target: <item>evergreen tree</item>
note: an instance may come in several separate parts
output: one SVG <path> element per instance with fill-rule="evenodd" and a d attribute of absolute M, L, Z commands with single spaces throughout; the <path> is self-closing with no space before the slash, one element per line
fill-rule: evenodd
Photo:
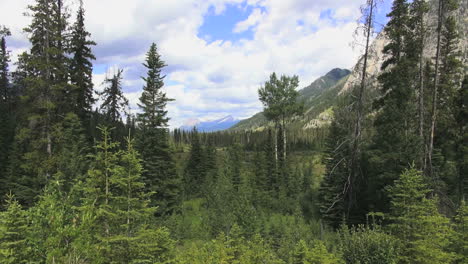
<path fill-rule="evenodd" d="M 425 129 L 425 119 L 426 107 L 425 99 L 427 93 L 426 88 L 428 86 L 425 80 L 425 67 L 424 50 L 426 46 L 427 36 L 428 31 L 425 19 L 429 10 L 429 6 L 425 0 L 417 0 L 410 3 L 409 10 L 409 17 L 408 21 L 409 29 L 412 35 L 407 41 L 407 48 L 409 59 L 413 61 L 416 69 L 416 65 L 419 70 L 415 74 L 418 80 L 415 85 L 417 89 L 419 129 L 418 127 L 419 141 L 419 157 L 418 165 L 424 172 L 426 164 L 426 159 L 427 151 Z"/>
<path fill-rule="evenodd" d="M 421 172 L 412 168 L 403 172 L 395 182 L 395 184 L 388 189 L 391 199 L 391 223 L 390 228 L 402 244 L 401 251 L 399 258 L 399 263 L 450 263 L 454 255 L 448 252 L 450 230 L 449 220 L 438 212 L 437 204 L 438 200 L 435 198 L 430 199 L 426 198 L 430 191 L 424 181 Z"/>
<path fill-rule="evenodd" d="M 457 149 L 456 153 L 457 167 L 458 175 L 456 183 L 457 187 L 456 192 L 458 196 L 458 201 L 461 201 L 467 198 L 468 192 L 468 177 L 465 176 L 468 174 L 468 124 L 464 121 L 468 120 L 468 76 L 465 76 L 461 87 L 458 92 L 458 95 L 456 101 L 456 122 L 458 127 L 457 140 Z"/>
<path fill-rule="evenodd" d="M 228 158 L 227 162 L 228 168 L 227 166 L 228 177 L 231 179 L 234 190 L 238 192 L 242 184 L 242 147 L 237 144 L 227 149 L 229 150 L 228 151 Z"/>
<path fill-rule="evenodd" d="M 372 211 L 388 212 L 389 200 L 387 194 L 383 191 L 385 186 L 391 185 L 401 172 L 413 161 L 419 161 L 418 153 L 420 153 L 419 140 L 417 113 L 414 102 L 415 98 L 414 79 L 416 67 L 413 60 L 408 58 L 407 41 L 409 36 L 408 29 L 408 4 L 406 0 L 395 0 L 391 11 L 388 15 L 390 20 L 384 30 L 389 39 L 389 43 L 384 47 L 383 52 L 387 55 L 382 67 L 383 72 L 378 78 L 382 86 L 381 95 L 375 103 L 378 112 L 374 124 L 376 131 L 369 155 L 370 157 L 371 169 L 369 179 L 369 200 Z"/>
<path fill-rule="evenodd" d="M 100 108 L 104 114 L 107 118 L 108 122 L 114 126 L 121 121 L 121 112 L 126 112 L 126 108 L 128 107 L 128 101 L 125 97 L 122 90 L 122 79 L 123 69 L 118 69 L 111 79 L 107 77 L 103 82 L 109 85 L 99 94 L 102 97 L 103 101 Z"/>
<path fill-rule="evenodd" d="M 62 13 L 61 1 L 51 0 L 37 0 L 34 5 L 28 6 L 31 12 L 32 22 L 24 31 L 29 34 L 31 45 L 30 54 L 21 56 L 20 60 L 22 73 L 26 73 L 21 84 L 24 88 L 22 92 L 22 103 L 26 109 L 22 109 L 21 121 L 18 125 L 15 135 L 14 147 L 17 152 L 12 154 L 17 163 L 8 165 L 16 172 L 10 175 L 11 190 L 15 193 L 21 202 L 31 205 L 48 179 L 55 173 L 54 158 L 56 144 L 52 134 L 54 126 L 60 123 L 71 105 L 68 95 L 71 89 L 66 80 L 68 65 L 68 60 L 65 55 L 65 50 L 62 44 L 65 40 L 66 13 Z"/>
<path fill-rule="evenodd" d="M 14 198 L 12 194 L 7 195 L 6 204 L 6 211 L 0 213 L 0 262 L 7 264 L 17 264 L 15 263 L 23 264 L 30 263 L 29 252 L 30 247 L 28 244 L 27 236 L 29 231 L 26 212 L 21 207 L 19 203 Z"/>
<path fill-rule="evenodd" d="M 347 263 L 390 264 L 394 264 L 398 263 L 398 257 L 399 253 L 398 240 L 394 237 L 384 232 L 380 226 L 373 224 L 373 227 L 361 225 L 349 228 L 343 224 L 339 232 L 340 239 L 339 243 L 343 258 Z"/>
<path fill-rule="evenodd" d="M 149 205 L 149 197 L 151 193 L 146 192 L 141 177 L 142 167 L 141 162 L 131 140 L 127 139 L 127 150 L 123 152 L 114 150 L 119 144 L 110 141 L 110 131 L 106 128 L 101 128 L 103 140 L 97 144 L 97 152 L 94 156 L 94 161 L 85 184 L 82 210 L 82 234 L 77 242 L 83 252 L 92 263 L 163 263 L 169 259 L 172 242 L 168 233 L 163 229 L 157 229 L 151 225 L 156 208 Z"/>
<path fill-rule="evenodd" d="M 0 112 L 2 113 L 0 116 L 0 124 L 2 124 L 0 128 L 0 186 L 1 186 L 6 186 L 8 162 L 11 145 L 14 135 L 13 108 L 12 110 L 13 101 L 12 86 L 9 80 L 10 72 L 9 74 L 8 64 L 10 60 L 6 45 L 6 37 L 10 35 L 10 31 L 4 27 L 0 27 Z M 1 195 L 5 194 L 7 190 L 2 187 L 0 187 L 0 193 Z"/>
<path fill-rule="evenodd" d="M 76 21 L 72 27 L 71 37 L 69 51 L 73 57 L 70 64 L 70 76 L 71 82 L 74 86 L 74 92 L 76 101 L 74 105 L 76 113 L 77 113 L 83 122 L 85 121 L 89 122 L 90 114 L 92 107 L 96 100 L 93 96 L 92 67 L 92 62 L 95 58 L 90 47 L 97 44 L 93 41 L 89 40 L 91 34 L 85 29 L 84 18 L 84 9 L 82 0 L 80 0 L 80 5 L 76 17 Z"/>
<path fill-rule="evenodd" d="M 353 210 L 350 214 L 346 214 L 348 206 L 347 202 L 348 200 L 347 192 L 348 184 L 348 178 L 350 174 L 350 159 L 352 150 L 350 142 L 352 137 L 351 133 L 353 126 L 353 121 L 349 116 L 349 98 L 345 98 L 339 103 L 335 113 L 334 119 L 331 124 L 329 134 L 326 143 L 327 147 L 325 160 L 326 170 L 326 174 L 321 182 L 318 195 L 320 212 L 326 223 L 337 229 L 345 217 L 347 224 L 355 224 L 363 221 L 360 219 L 355 219 L 356 215 Z M 365 210 L 363 206 L 359 209 Z M 354 190 L 358 193 L 360 191 Z"/>
<path fill-rule="evenodd" d="M 205 182 L 206 176 L 206 172 L 204 152 L 200 142 L 200 138 L 197 130 L 194 128 L 191 134 L 191 147 L 188 161 L 187 162 L 184 173 L 184 190 L 186 198 L 199 196 L 201 194 L 202 186 Z"/>
<path fill-rule="evenodd" d="M 156 192 L 152 199 L 159 208 L 158 214 L 163 215 L 171 214 L 176 211 L 179 204 L 179 195 L 181 191 L 180 180 L 176 171 L 175 164 L 169 144 L 169 133 L 167 129 L 169 119 L 167 116 L 166 104 L 173 100 L 168 98 L 162 89 L 164 84 L 161 70 L 165 65 L 157 51 L 156 44 L 153 43 L 148 52 L 144 65 L 147 69 L 147 76 L 143 78 L 145 84 L 140 100 L 139 106 L 143 112 L 138 114 L 139 128 L 137 137 L 138 141 L 138 149 L 142 155 L 144 168 L 143 177 L 146 184 L 150 191 Z"/>
<path fill-rule="evenodd" d="M 444 184 L 438 181 L 443 180 L 448 186 L 450 193 L 455 193 L 457 189 L 458 176 L 456 167 L 457 153 L 458 148 L 457 143 L 458 134 L 460 133 L 460 128 L 457 122 L 457 96 L 459 96 L 458 89 L 460 89 L 460 74 L 462 70 L 462 65 L 459 56 L 458 48 L 459 36 L 457 30 L 456 18 L 451 12 L 456 9 L 456 5 L 450 7 L 457 2 L 449 1 L 444 6 L 445 12 L 447 16 L 444 20 L 441 37 L 440 56 L 440 66 L 437 91 L 436 104 L 436 128 L 434 132 L 433 145 L 433 149 L 434 153 L 430 162 L 431 174 L 434 180 L 433 184 L 437 193 L 442 193 Z"/>
<path fill-rule="evenodd" d="M 456 259 L 455 263 L 465 264 L 467 259 L 468 245 L 468 207 L 463 199 L 460 206 L 454 219 L 453 227 L 454 229 L 453 235 L 451 239 L 452 244 L 451 247 L 452 251 L 456 254 Z"/>
<path fill-rule="evenodd" d="M 0 97 L 2 105 L 8 101 L 10 97 L 10 93 L 9 88 L 10 90 L 9 75 L 9 67 L 8 63 L 10 62 L 9 53 L 7 50 L 6 41 L 6 37 L 11 35 L 9 29 L 5 27 L 0 27 Z"/>
<path fill-rule="evenodd" d="M 65 263 L 70 257 L 74 255 L 75 248 L 72 246 L 75 239 L 78 235 L 80 231 L 76 223 L 78 216 L 78 212 L 74 206 L 77 201 L 74 201 L 75 196 L 63 191 L 65 182 L 61 173 L 56 173 L 50 180 L 43 193 L 36 204 L 30 209 L 31 233 L 28 239 L 32 245 L 34 260 L 43 263 Z"/>
<path fill-rule="evenodd" d="M 313 247 L 309 248 L 304 240 L 300 240 L 297 244 L 292 254 L 292 258 L 290 262 L 292 264 L 335 264 L 344 263 L 343 260 L 328 252 L 327 248 L 325 246 L 322 241 L 315 241 Z"/>

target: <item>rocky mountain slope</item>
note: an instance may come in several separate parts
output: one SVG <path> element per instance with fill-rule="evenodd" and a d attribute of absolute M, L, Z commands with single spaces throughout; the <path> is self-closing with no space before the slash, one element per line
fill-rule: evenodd
<path fill-rule="evenodd" d="M 299 101 L 304 102 L 305 110 L 305 115 L 299 119 L 295 120 L 292 125 L 295 126 L 299 126 L 305 129 L 323 125 L 329 122 L 331 119 L 329 108 L 334 104 L 336 97 L 348 78 L 350 71 L 346 69 L 335 68 L 306 87 L 300 90 L 299 91 Z M 245 130 L 254 130 L 263 129 L 265 126 L 270 125 L 262 113 L 258 113 L 250 118 L 241 121 L 237 124 L 233 126 L 230 130 L 234 131 Z"/>
<path fill-rule="evenodd" d="M 336 102 L 337 97 L 347 92 L 360 81 L 362 72 L 362 59 L 361 57 L 351 71 L 339 69 L 335 69 L 315 81 L 309 86 L 299 91 L 300 95 L 299 100 L 305 101 L 306 111 L 304 116 L 300 118 L 296 118 L 291 125 L 296 128 L 308 129 L 322 126 L 329 123 L 333 115 L 332 107 Z M 380 32 L 372 42 L 368 59 L 367 71 L 369 84 L 368 87 L 374 90 L 369 92 L 374 92 L 378 86 L 376 80 L 381 71 L 381 66 L 385 58 L 382 51 L 388 40 L 383 32 Z M 462 0 L 457 11 L 457 15 L 458 31 L 460 36 L 459 47 L 462 63 L 468 66 L 468 0 Z M 429 0 L 430 10 L 425 20 L 427 24 L 428 34 L 425 45 L 424 55 L 427 60 L 433 60 L 436 52 L 436 34 L 437 20 L 438 0 Z M 261 129 L 268 124 L 262 113 L 258 113 L 251 118 L 243 120 L 231 128 L 231 130 L 252 130 Z M 468 70 L 465 66 L 465 75 Z"/>

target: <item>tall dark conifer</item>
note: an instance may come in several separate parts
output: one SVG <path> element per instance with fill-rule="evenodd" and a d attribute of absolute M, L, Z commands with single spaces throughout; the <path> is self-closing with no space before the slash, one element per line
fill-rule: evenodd
<path fill-rule="evenodd" d="M 89 40 L 91 34 L 85 29 L 84 18 L 84 10 L 82 1 L 80 1 L 80 6 L 76 16 L 76 21 L 73 26 L 70 44 L 70 52 L 73 56 L 70 65 L 70 74 L 71 82 L 74 86 L 75 111 L 83 121 L 89 119 L 93 104 L 95 103 L 95 99 L 93 96 L 93 91 L 92 72 L 93 68 L 91 60 L 95 60 L 95 58 L 90 47 L 97 44 L 93 41 Z"/>
<path fill-rule="evenodd" d="M 391 185 L 401 172 L 413 161 L 418 161 L 419 145 L 419 137 L 415 91 L 415 77 L 417 73 L 417 66 L 411 58 L 407 43 L 410 35 L 408 30 L 409 10 L 409 5 L 406 0 L 395 0 L 391 11 L 388 15 L 390 20 L 384 30 L 389 39 L 389 43 L 383 49 L 386 59 L 382 66 L 383 73 L 379 77 L 379 81 L 382 87 L 381 92 L 381 97 L 376 100 L 375 105 L 378 111 L 374 124 L 376 131 L 370 153 L 371 169 L 369 183 L 371 211 L 388 211 L 389 200 L 383 186 Z"/>
<path fill-rule="evenodd" d="M 122 90 L 123 69 L 117 69 L 117 72 L 110 78 L 107 77 L 104 82 L 108 85 L 99 95 L 103 98 L 103 102 L 100 107 L 106 117 L 108 122 L 110 122 L 112 126 L 116 126 L 117 123 L 122 121 L 121 112 L 126 112 L 128 105 L 128 101 L 125 97 Z"/>
<path fill-rule="evenodd" d="M 187 198 L 196 197 L 200 197 L 202 189 L 202 185 L 205 181 L 207 172 L 206 171 L 205 161 L 205 157 L 203 149 L 200 142 L 200 137 L 195 127 L 191 133 L 191 146 L 190 155 L 185 168 L 184 175 L 184 193 Z"/>
<path fill-rule="evenodd" d="M 10 31 L 4 27 L 0 27 L 0 114 L 0 124 L 2 124 L 0 127 L 0 186 L 6 186 L 7 170 L 8 158 L 14 133 L 14 128 L 12 108 L 13 101 L 12 88 L 9 80 L 10 72 L 9 74 L 8 64 L 10 60 L 6 45 L 6 37 L 10 35 Z M 6 190 L 2 187 L 0 187 L 0 195 L 5 193 Z"/>
<path fill-rule="evenodd" d="M 65 41 L 66 15 L 60 1 L 54 0 L 37 0 L 34 5 L 29 6 L 32 22 L 24 31 L 28 33 L 31 44 L 30 54 L 21 56 L 20 62 L 26 70 L 27 75 L 22 80 L 23 91 L 22 102 L 25 107 L 22 111 L 21 122 L 17 127 L 15 142 L 19 164 L 12 164 L 11 167 L 21 166 L 16 175 L 11 175 L 13 181 L 11 185 L 19 201 L 30 203 L 45 184 L 47 180 L 54 172 L 54 156 L 56 144 L 52 134 L 53 127 L 61 122 L 70 105 L 69 98 L 70 87 L 67 81 L 68 62 L 63 45 Z"/>
<path fill-rule="evenodd" d="M 157 214 L 166 215 L 173 213 L 178 207 L 180 191 L 181 187 L 179 178 L 177 174 L 175 164 L 169 144 L 169 132 L 167 128 L 169 120 L 166 107 L 168 102 L 173 100 L 168 98 L 162 89 L 164 85 L 163 79 L 162 70 L 165 65 L 157 51 L 157 45 L 153 43 L 148 52 L 144 65 L 147 69 L 147 76 L 143 78 L 145 85 L 138 105 L 142 111 L 137 117 L 139 126 L 137 147 L 142 155 L 144 168 L 143 177 L 149 189 L 155 193 L 153 200 L 159 208 Z"/>

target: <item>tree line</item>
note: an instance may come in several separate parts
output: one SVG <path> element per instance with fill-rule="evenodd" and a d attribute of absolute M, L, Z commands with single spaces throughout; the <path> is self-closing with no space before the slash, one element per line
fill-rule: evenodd
<path fill-rule="evenodd" d="M 0 194 L 5 197 L 0 214 L 0 263 L 354 263 L 465 263 L 467 242 L 466 169 L 466 108 L 467 82 L 458 50 L 459 34 L 455 17 L 458 6 L 455 0 L 438 0 L 437 27 L 432 30 L 427 21 L 429 6 L 425 0 L 395 0 L 384 33 L 389 40 L 383 51 L 386 57 L 376 83 L 372 83 L 366 67 L 378 1 L 368 0 L 362 9 L 366 51 L 360 69 L 360 82 L 348 93 L 339 98 L 330 127 L 299 131 L 288 127 L 292 121 L 303 114 L 303 104 L 298 101 L 298 77 L 273 74 L 259 89 L 259 97 L 270 125 L 262 131 L 200 133 L 196 131 L 168 130 L 167 104 L 172 101 L 164 92 L 164 63 L 155 43 L 150 46 L 143 64 L 146 70 L 137 115 L 125 114 L 128 103 L 122 89 L 123 71 L 118 69 L 104 80 L 105 88 L 101 93 L 95 92 L 92 81 L 93 41 L 85 26 L 85 10 L 81 1 L 73 25 L 62 0 L 38 0 L 28 7 L 31 23 L 25 30 L 31 43 L 31 49 L 19 56 L 15 71 L 10 73 L 7 41 L 10 31 L 5 27 L 0 27 L 0 123 Z M 437 39 L 434 57 L 426 57 L 428 36 L 432 32 Z M 371 99 L 371 89 L 377 89 L 379 97 Z M 97 95 L 102 103 L 96 109 Z"/>

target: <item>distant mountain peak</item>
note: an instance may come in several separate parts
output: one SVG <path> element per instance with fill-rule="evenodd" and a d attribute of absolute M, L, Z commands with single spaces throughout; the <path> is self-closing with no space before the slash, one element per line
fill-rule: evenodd
<path fill-rule="evenodd" d="M 325 75 L 326 76 L 334 80 L 339 80 L 344 77 L 351 73 L 351 71 L 347 69 L 335 68 L 334 68 Z"/>

